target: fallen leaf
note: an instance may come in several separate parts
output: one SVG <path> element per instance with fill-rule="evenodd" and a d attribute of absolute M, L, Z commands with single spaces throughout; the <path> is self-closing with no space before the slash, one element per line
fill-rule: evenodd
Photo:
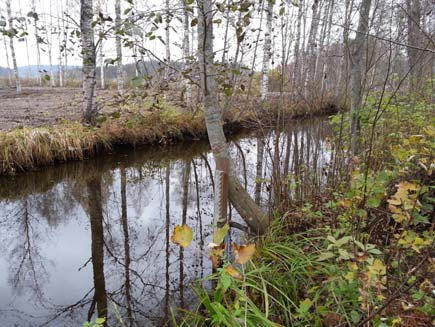
<path fill-rule="evenodd" d="M 221 243 L 221 244 L 216 246 L 211 249 L 210 254 L 210 260 L 212 261 L 212 265 L 214 269 L 216 269 L 222 266 L 223 260 L 223 256 L 225 248 L 225 243 Z"/>
<path fill-rule="evenodd" d="M 184 248 L 186 248 L 191 244 L 193 237 L 193 232 L 191 228 L 187 225 L 185 224 L 181 226 L 179 225 L 178 224 L 175 228 L 173 233 L 171 237 L 171 241 L 179 245 Z"/>
<path fill-rule="evenodd" d="M 227 273 L 234 278 L 238 279 L 242 279 L 242 274 L 232 265 L 230 265 L 224 268 L 224 269 L 226 273 Z"/>
<path fill-rule="evenodd" d="M 255 243 L 240 246 L 235 243 L 233 243 L 234 250 L 236 255 L 236 262 L 240 264 L 244 264 L 251 260 L 251 259 L 255 252 Z"/>

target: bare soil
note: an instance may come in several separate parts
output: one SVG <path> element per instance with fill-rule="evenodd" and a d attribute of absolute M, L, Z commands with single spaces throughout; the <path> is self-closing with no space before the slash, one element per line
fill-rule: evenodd
<path fill-rule="evenodd" d="M 81 117 L 82 107 L 81 96 L 82 98 L 82 88 L 35 88 L 23 88 L 22 93 L 17 94 L 14 88 L 0 88 L 0 130 L 10 130 L 17 127 L 24 126 L 36 127 L 53 125 L 64 120 L 79 121 Z M 98 90 L 97 95 L 100 104 L 111 104 L 116 101 L 116 91 L 112 90 Z"/>

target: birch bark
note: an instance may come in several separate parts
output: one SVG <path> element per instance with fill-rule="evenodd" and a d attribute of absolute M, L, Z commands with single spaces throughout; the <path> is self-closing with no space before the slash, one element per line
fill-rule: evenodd
<path fill-rule="evenodd" d="M 359 21 L 356 35 L 352 45 L 351 64 L 351 108 L 350 112 L 351 124 L 351 151 L 352 155 L 356 155 L 359 146 L 360 130 L 360 109 L 362 105 L 363 89 L 363 81 L 365 73 L 364 64 L 366 39 L 369 27 L 369 17 L 371 4 L 371 0 L 362 0 L 359 12 Z"/>
<path fill-rule="evenodd" d="M 97 112 L 97 107 L 95 90 L 96 84 L 96 53 L 94 41 L 94 33 L 92 25 L 93 15 L 93 0 L 81 0 L 80 27 L 81 31 L 82 49 L 83 65 L 82 69 L 83 75 L 83 106 L 82 119 L 84 123 L 94 125 L 96 122 Z"/>
<path fill-rule="evenodd" d="M 8 20 L 9 28 L 10 49 L 11 53 L 13 68 L 15 80 L 16 91 L 17 93 L 21 93 L 21 86 L 18 69 L 13 38 L 15 37 L 15 31 L 13 27 L 13 21 L 11 9 L 11 2 L 10 0 L 6 0 L 6 4 Z"/>
<path fill-rule="evenodd" d="M 217 87 L 215 79 L 215 70 L 213 64 L 214 55 L 213 48 L 213 9 L 211 0 L 202 0 L 197 2 L 199 6 L 198 29 L 199 59 L 201 74 L 204 99 L 205 119 L 209 140 L 216 163 L 216 170 L 223 172 L 229 175 L 228 192 L 230 201 L 241 216 L 252 230 L 260 234 L 266 231 L 268 224 L 267 216 L 262 213 L 260 209 L 235 177 L 231 176 L 230 167 L 230 158 L 227 144 L 223 129 L 223 125 L 222 114 L 219 106 L 217 94 Z M 219 220 L 216 225 L 220 225 L 227 217 L 218 217 Z M 221 190 L 215 189 L 215 193 L 226 194 L 226 190 Z M 221 184 L 225 187 L 225 183 Z"/>

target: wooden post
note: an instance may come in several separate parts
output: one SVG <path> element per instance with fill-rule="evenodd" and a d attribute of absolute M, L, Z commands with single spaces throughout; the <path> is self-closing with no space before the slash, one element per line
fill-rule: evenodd
<path fill-rule="evenodd" d="M 215 181 L 214 211 L 214 227 L 219 228 L 223 227 L 228 221 L 228 216 L 227 212 L 228 206 L 229 184 L 229 160 L 225 158 L 220 158 L 220 160 L 216 160 Z"/>
<path fill-rule="evenodd" d="M 228 175 L 225 171 L 217 170 L 215 172 L 215 185 L 214 208 L 214 224 L 215 228 L 221 228 L 227 221 L 228 194 Z"/>

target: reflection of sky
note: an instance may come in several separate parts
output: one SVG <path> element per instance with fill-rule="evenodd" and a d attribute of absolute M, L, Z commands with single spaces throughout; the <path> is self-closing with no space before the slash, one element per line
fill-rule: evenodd
<path fill-rule="evenodd" d="M 69 178 L 45 191 L 28 195 L 29 223 L 29 238 L 36 270 L 34 275 L 28 273 L 25 280 L 18 283 L 21 293 L 10 284 L 11 274 L 20 265 L 22 252 L 15 250 L 27 240 L 20 209 L 25 198 L 0 202 L 0 319 L 5 327 L 18 323 L 22 326 L 34 326 L 46 321 L 64 307 L 75 303 L 84 297 L 93 287 L 92 262 L 88 262 L 91 255 L 91 233 L 86 202 L 85 184 L 78 177 Z M 127 168 L 127 204 L 131 266 L 141 277 L 131 273 L 132 293 L 135 302 L 133 308 L 141 312 L 136 315 L 137 319 L 145 323 L 149 317 L 157 326 L 164 307 L 166 259 L 166 231 L 165 164 L 158 166 L 141 161 Z M 114 312 L 112 301 L 124 304 L 125 298 L 121 291 L 125 279 L 124 256 L 124 237 L 121 219 L 121 187 L 120 170 L 116 168 L 105 172 L 102 179 L 103 208 L 105 235 L 105 241 L 111 252 L 105 251 L 105 267 L 106 289 L 108 293 L 116 293 L 108 300 L 109 312 Z M 194 244 L 184 251 L 184 279 L 185 285 L 201 276 L 200 262 L 202 257 L 206 276 L 210 271 L 210 263 L 205 253 L 200 250 L 200 226 L 197 216 L 196 191 L 193 166 L 190 173 L 187 213 L 187 222 L 194 230 Z M 205 246 L 210 242 L 212 202 L 212 188 L 208 169 L 204 160 L 199 155 L 194 159 L 198 176 L 203 235 L 207 235 L 204 240 Z M 170 167 L 170 230 L 182 222 L 183 169 L 189 160 L 171 160 Z M 248 191 L 254 193 L 257 153 L 255 137 L 248 137 L 238 141 L 243 152 L 247 169 Z M 179 248 L 170 243 L 170 304 L 180 305 L 179 282 L 180 275 Z M 58 318 L 51 325 L 80 326 L 85 320 L 93 293 L 91 292 L 83 309 L 76 309 L 71 316 Z M 239 177 L 243 180 L 241 152 L 232 145 L 231 152 Z M 265 160 L 266 176 L 270 177 L 270 151 L 273 147 L 273 140 L 266 140 Z M 329 153 L 322 144 L 316 151 L 313 144 L 310 151 L 320 153 L 319 166 L 328 161 Z M 185 302 L 189 303 L 192 295 L 187 284 L 185 290 Z M 287 138 L 282 134 L 280 140 L 280 149 L 284 150 Z M 324 136 L 321 127 L 320 132 L 312 132 L 311 139 Z M 212 156 L 208 153 L 207 157 L 213 168 Z M 39 284 L 39 290 L 32 283 L 35 278 Z M 299 143 L 306 136 L 298 133 Z M 24 270 L 29 267 L 25 259 Z M 126 311 L 118 308 L 122 315 Z"/>

